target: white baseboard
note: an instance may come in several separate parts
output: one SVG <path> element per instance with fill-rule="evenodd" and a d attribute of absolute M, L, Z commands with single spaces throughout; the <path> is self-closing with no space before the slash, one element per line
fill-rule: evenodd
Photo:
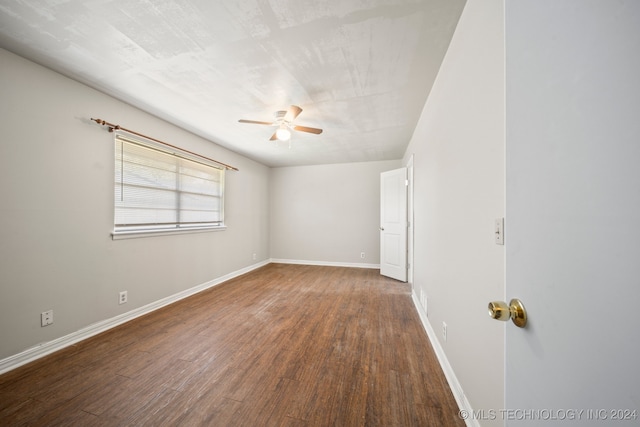
<path fill-rule="evenodd" d="M 110 329 L 163 307 L 193 295 L 241 275 L 271 263 L 267 260 L 233 272 L 218 278 L 130 311 L 109 319 L 104 320 L 88 326 L 75 332 L 48 342 L 42 343 L 10 357 L 0 360 L 0 374 L 11 370 L 35 360 Z"/>
<path fill-rule="evenodd" d="M 327 266 L 342 267 L 365 268 L 380 269 L 380 264 L 356 263 L 332 262 L 328 261 L 320 261 L 302 260 L 280 259 L 271 259 L 271 263 L 289 264 L 306 265 Z"/>
<path fill-rule="evenodd" d="M 460 414 L 473 414 L 472 408 L 463 391 L 462 387 L 457 378 L 450 364 L 442 347 L 436 337 L 436 334 L 432 327 L 422 306 L 419 302 L 418 296 L 412 291 L 412 299 L 427 334 L 449 385 L 460 410 Z M 467 426 L 472 427 L 480 427 L 479 421 L 468 415 L 465 420 Z"/>

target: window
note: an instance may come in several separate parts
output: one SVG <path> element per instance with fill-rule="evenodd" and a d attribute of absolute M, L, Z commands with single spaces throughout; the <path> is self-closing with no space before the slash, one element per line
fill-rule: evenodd
<path fill-rule="evenodd" d="M 114 236 L 123 235 L 218 229 L 224 228 L 224 170 L 217 165 L 168 147 L 118 131 L 115 138 Z"/>

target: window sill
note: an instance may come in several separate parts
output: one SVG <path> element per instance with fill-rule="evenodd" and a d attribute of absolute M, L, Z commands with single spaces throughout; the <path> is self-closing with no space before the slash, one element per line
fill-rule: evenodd
<path fill-rule="evenodd" d="M 120 231 L 113 231 L 111 234 L 113 240 L 118 240 L 139 238 L 148 237 L 163 236 L 181 234 L 188 234 L 221 231 L 226 230 L 226 226 L 217 226 L 215 227 L 201 227 L 160 230 L 142 230 Z"/>

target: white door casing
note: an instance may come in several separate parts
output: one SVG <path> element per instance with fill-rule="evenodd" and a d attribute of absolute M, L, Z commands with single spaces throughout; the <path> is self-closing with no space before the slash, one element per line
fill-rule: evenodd
<path fill-rule="evenodd" d="M 408 184 L 407 189 L 407 219 L 408 223 L 407 226 L 407 280 L 411 286 L 413 292 L 414 272 L 414 195 L 413 191 L 414 187 L 413 177 L 414 173 L 414 157 L 412 153 L 406 166 L 407 170 L 407 180 Z"/>
<path fill-rule="evenodd" d="M 387 276 L 403 282 L 407 282 L 407 168 L 402 168 L 391 171 L 383 172 L 380 179 L 381 185 L 380 212 L 380 274 Z"/>

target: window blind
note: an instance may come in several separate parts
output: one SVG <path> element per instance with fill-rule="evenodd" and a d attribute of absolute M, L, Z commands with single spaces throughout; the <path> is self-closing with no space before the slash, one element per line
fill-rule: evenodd
<path fill-rule="evenodd" d="M 150 141 L 131 137 L 121 132 L 116 132 L 115 142 L 114 231 L 127 231 L 162 230 L 201 227 L 223 227 L 223 204 L 224 170 L 211 164 L 191 158 L 188 154 L 168 151 Z"/>

